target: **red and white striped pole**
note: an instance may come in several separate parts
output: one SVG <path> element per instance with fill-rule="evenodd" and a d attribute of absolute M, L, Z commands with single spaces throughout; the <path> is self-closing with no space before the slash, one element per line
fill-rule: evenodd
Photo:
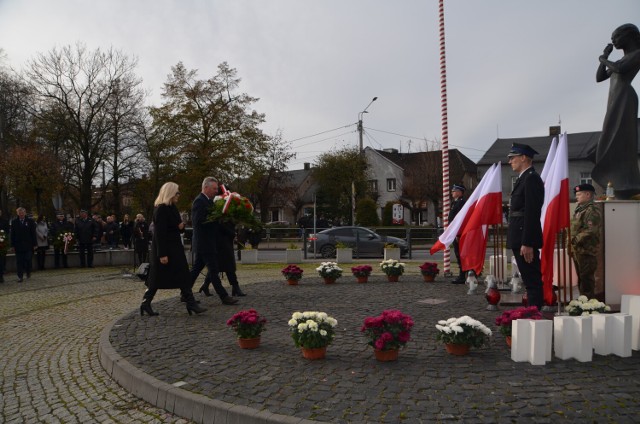
<path fill-rule="evenodd" d="M 449 165 L 448 132 L 447 99 L 445 39 L 444 14 L 444 0 L 439 0 L 439 26 L 440 48 L 440 73 L 441 95 L 442 137 L 442 160 L 443 182 L 443 188 L 442 221 L 445 228 L 449 226 L 448 217 L 450 207 L 449 186 Z M 443 265 L 444 275 L 451 275 L 450 266 L 450 250 L 445 248 L 444 253 Z"/>

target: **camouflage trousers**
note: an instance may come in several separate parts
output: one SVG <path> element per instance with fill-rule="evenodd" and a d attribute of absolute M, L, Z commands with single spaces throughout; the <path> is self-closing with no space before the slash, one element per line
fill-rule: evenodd
<path fill-rule="evenodd" d="M 597 261 L 597 257 L 592 255 L 582 255 L 574 254 L 574 261 L 576 268 L 576 272 L 578 276 L 578 282 L 580 294 L 586 296 L 590 299 L 595 297 L 595 273 L 597 269 L 598 262 Z"/>

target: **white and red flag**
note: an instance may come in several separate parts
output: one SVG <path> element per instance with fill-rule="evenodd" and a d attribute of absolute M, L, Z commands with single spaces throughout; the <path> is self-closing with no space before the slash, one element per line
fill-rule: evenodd
<path fill-rule="evenodd" d="M 549 155 L 546 160 L 545 169 L 550 162 L 548 174 L 544 180 L 545 194 L 541 215 L 541 224 L 543 232 L 543 246 L 541 250 L 541 266 L 544 300 L 550 306 L 553 302 L 553 290 L 552 286 L 554 273 L 553 266 L 553 256 L 557 233 L 569 226 L 569 188 L 568 165 L 568 139 L 565 131 L 560 137 L 554 156 Z"/>
<path fill-rule="evenodd" d="M 556 153 L 557 149 L 558 141 L 556 137 L 554 137 L 551 144 L 544 166 L 540 174 L 541 180 L 542 178 L 543 184 L 545 182 L 549 173 L 553 162 L 553 158 L 555 158 Z"/>
<path fill-rule="evenodd" d="M 462 270 L 473 270 L 478 275 L 484 267 L 487 240 L 488 226 L 502 223 L 502 195 L 501 162 L 491 166 L 465 204 L 431 249 L 429 253 L 433 254 L 438 251 L 448 248 L 458 235 L 460 235 L 459 245 Z"/>

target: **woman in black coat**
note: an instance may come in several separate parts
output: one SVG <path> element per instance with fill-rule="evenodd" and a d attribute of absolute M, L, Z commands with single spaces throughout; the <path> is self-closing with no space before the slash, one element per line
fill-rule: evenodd
<path fill-rule="evenodd" d="M 186 305 L 189 316 L 193 312 L 200 313 L 206 310 L 197 304 L 191 290 L 191 278 L 183 244 L 180 236 L 185 226 L 177 209 L 176 204 L 180 194 L 178 185 L 172 182 L 167 182 L 161 188 L 159 194 L 154 203 L 155 209 L 153 218 L 154 228 L 154 235 L 152 239 L 149 276 L 147 280 L 148 288 L 145 292 L 140 309 L 141 315 L 147 314 L 151 316 L 159 315 L 151 307 L 151 302 L 158 289 L 166 289 L 179 288 L 182 296 L 186 301 Z"/>

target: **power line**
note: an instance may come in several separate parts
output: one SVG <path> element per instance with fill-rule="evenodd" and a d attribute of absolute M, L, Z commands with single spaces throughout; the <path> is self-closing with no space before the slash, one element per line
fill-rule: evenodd
<path fill-rule="evenodd" d="M 392 132 L 383 130 L 375 129 L 367 127 L 367 129 L 374 131 L 403 137 L 411 139 L 423 139 L 428 141 L 432 141 L 430 140 L 429 140 L 424 137 L 413 136 L 402 134 Z M 461 149 L 474 150 L 480 152 L 486 152 L 486 150 L 477 149 L 465 146 L 461 146 L 452 144 L 449 144 L 452 146 Z"/>
<path fill-rule="evenodd" d="M 341 129 L 347 128 L 354 125 L 357 125 L 357 123 L 354 123 L 350 124 L 339 127 L 329 130 L 324 131 L 311 135 L 301 137 L 296 139 L 290 140 L 286 142 L 292 143 L 301 140 L 313 137 L 327 133 Z"/>

